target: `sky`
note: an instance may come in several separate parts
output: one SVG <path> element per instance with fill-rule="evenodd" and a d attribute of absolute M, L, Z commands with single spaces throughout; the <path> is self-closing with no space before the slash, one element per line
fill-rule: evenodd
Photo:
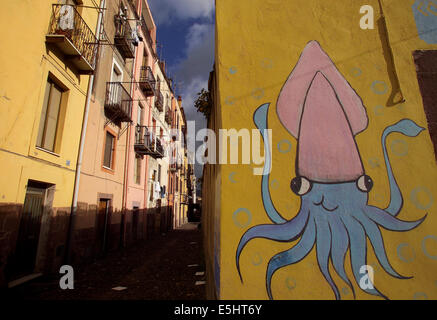
<path fill-rule="evenodd" d="M 166 62 L 166 73 L 174 81 L 176 94 L 182 97 L 182 103 L 187 120 L 196 120 L 196 130 L 206 127 L 206 121 L 203 114 L 197 112 L 193 105 L 197 95 L 203 88 L 207 89 L 209 74 L 213 67 L 214 59 L 214 30 L 215 14 L 214 0 L 148 0 L 157 29 L 158 56 Z M 201 166 L 196 166 L 196 176 L 200 178 L 202 170 Z"/>

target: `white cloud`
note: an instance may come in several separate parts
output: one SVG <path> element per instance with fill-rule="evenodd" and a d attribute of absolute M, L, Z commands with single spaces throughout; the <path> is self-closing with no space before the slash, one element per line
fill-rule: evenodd
<path fill-rule="evenodd" d="M 185 58 L 179 61 L 176 65 L 171 67 L 174 71 L 176 81 L 180 86 L 177 93 L 183 97 L 183 106 L 187 120 L 194 120 L 196 123 L 196 131 L 206 127 L 206 120 L 202 113 L 197 112 L 194 106 L 194 102 L 197 98 L 197 94 L 203 88 L 208 90 L 208 82 L 210 71 L 212 70 L 214 61 L 214 24 L 209 23 L 203 24 L 193 24 L 188 31 L 186 37 L 186 47 Z M 200 177 L 202 174 L 202 165 L 195 165 L 196 176 Z M 203 142 L 199 142 L 195 144 L 198 146 Z"/>
<path fill-rule="evenodd" d="M 214 0 L 148 0 L 149 3 L 156 21 L 159 25 L 166 24 L 171 24 L 174 19 L 204 18 L 212 18 L 214 10 Z"/>
<path fill-rule="evenodd" d="M 209 74 L 213 67 L 214 59 L 214 24 L 193 24 L 188 31 L 186 37 L 186 48 L 185 58 L 179 61 L 176 65 L 170 67 L 175 71 L 176 81 L 180 86 L 178 92 L 182 95 L 184 109 L 187 115 L 187 119 L 195 120 L 198 127 L 205 127 L 206 123 L 202 114 L 198 113 L 194 106 L 194 102 L 197 97 L 197 93 L 203 88 L 207 89 Z"/>

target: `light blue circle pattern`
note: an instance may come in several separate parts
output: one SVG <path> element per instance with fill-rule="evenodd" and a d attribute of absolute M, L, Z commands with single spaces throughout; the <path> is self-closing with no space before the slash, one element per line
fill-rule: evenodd
<path fill-rule="evenodd" d="M 410 247 L 408 243 L 400 243 L 397 248 L 397 252 L 398 258 L 402 261 L 406 263 L 408 263 L 412 262 L 415 258 L 415 254 L 413 248 Z M 402 249 L 405 247 L 410 248 L 411 252 L 411 256 L 408 258 L 406 258 L 402 252 Z"/>
<path fill-rule="evenodd" d="M 291 151 L 292 145 L 290 141 L 285 139 L 286 140 L 280 140 L 282 141 L 278 142 L 277 149 L 278 147 L 279 152 L 283 153 L 287 153 Z M 289 146 L 286 149 L 282 148 L 282 144 L 283 145 L 285 144 Z"/>
<path fill-rule="evenodd" d="M 382 95 L 387 93 L 388 92 L 388 88 L 387 84 L 383 81 L 374 81 L 371 86 L 372 90 L 375 94 Z M 379 88 L 380 85 L 381 87 L 382 85 L 383 89 Z"/>
<path fill-rule="evenodd" d="M 275 179 L 271 181 L 270 184 L 271 189 L 275 190 L 278 189 L 279 185 L 279 182 Z"/>
<path fill-rule="evenodd" d="M 413 297 L 415 301 L 416 300 L 428 300 L 428 297 L 426 293 L 422 292 L 416 292 Z"/>
<path fill-rule="evenodd" d="M 244 208 L 239 208 L 233 213 L 233 217 L 234 223 L 237 227 L 244 228 L 248 227 L 251 223 L 252 219 L 252 215 L 250 211 L 248 209 Z M 240 223 L 238 219 L 238 217 L 243 213 L 245 213 L 247 217 L 247 222 L 243 224 Z"/>
<path fill-rule="evenodd" d="M 391 150 L 395 155 L 400 156 L 406 156 L 408 153 L 408 144 L 406 141 L 399 139 L 392 141 L 391 146 Z"/>
<path fill-rule="evenodd" d="M 237 173 L 235 172 L 231 172 L 228 177 L 230 182 L 232 183 L 236 183 L 239 181 L 234 180 L 233 176 Z"/>
<path fill-rule="evenodd" d="M 297 284 L 295 279 L 291 277 L 287 277 L 285 281 L 285 283 L 288 289 L 291 290 L 295 289 Z"/>
<path fill-rule="evenodd" d="M 235 101 L 235 98 L 233 96 L 229 96 L 225 98 L 225 104 L 228 105 L 234 105 Z"/>
<path fill-rule="evenodd" d="M 434 240 L 437 244 L 437 237 L 433 235 L 429 235 L 425 237 L 424 238 L 422 241 L 422 250 L 425 255 L 429 258 L 435 260 L 437 260 L 437 255 L 431 255 L 428 251 L 426 245 L 427 240 L 430 239 Z"/>
<path fill-rule="evenodd" d="M 264 97 L 264 90 L 260 88 L 255 88 L 257 89 L 252 90 L 251 94 L 254 99 L 258 100 Z"/>
<path fill-rule="evenodd" d="M 417 208 L 421 210 L 426 210 L 430 208 L 433 204 L 433 197 L 430 191 L 425 187 L 418 187 L 411 191 L 410 198 L 411 200 L 416 207 Z M 425 204 L 421 203 L 418 198 L 418 193 L 425 193 L 429 199 L 427 203 Z"/>
<path fill-rule="evenodd" d="M 383 114 L 384 107 L 380 105 L 376 106 L 374 108 L 374 114 L 377 116 L 382 116 Z"/>
<path fill-rule="evenodd" d="M 263 261 L 261 256 L 257 251 L 252 258 L 252 263 L 254 266 L 258 266 L 262 264 Z"/>
<path fill-rule="evenodd" d="M 354 77 L 358 77 L 362 74 L 362 70 L 359 68 L 355 68 L 357 67 L 353 68 L 350 71 L 351 75 Z"/>

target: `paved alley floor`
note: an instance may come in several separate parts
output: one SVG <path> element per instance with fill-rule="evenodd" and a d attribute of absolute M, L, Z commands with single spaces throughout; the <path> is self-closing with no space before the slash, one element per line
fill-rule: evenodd
<path fill-rule="evenodd" d="M 33 300 L 153 300 L 205 300 L 205 284 L 196 285 L 196 282 L 201 282 L 205 280 L 202 241 L 202 234 L 195 223 L 189 223 L 181 228 L 171 231 L 164 235 L 155 235 L 153 239 L 141 241 L 127 249 L 109 253 L 105 258 L 101 258 L 90 264 L 74 270 L 74 290 L 62 290 L 59 286 L 59 280 L 62 275 L 47 276 L 8 290 L 6 298 Z M 121 287 L 120 292 L 112 289 L 117 287 Z"/>

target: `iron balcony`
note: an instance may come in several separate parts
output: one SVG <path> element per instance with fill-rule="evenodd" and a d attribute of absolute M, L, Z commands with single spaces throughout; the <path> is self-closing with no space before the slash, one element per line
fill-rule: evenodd
<path fill-rule="evenodd" d="M 65 58 L 77 68 L 79 74 L 91 74 L 95 71 L 96 53 L 98 46 L 96 37 L 79 13 L 74 5 L 69 5 L 53 4 L 51 17 L 48 32 L 46 36 L 46 43 L 54 45 L 63 54 Z"/>
<path fill-rule="evenodd" d="M 167 109 L 166 113 L 165 114 L 165 120 L 170 126 L 172 123 L 172 113 L 170 109 Z"/>
<path fill-rule="evenodd" d="M 135 56 L 135 48 L 133 43 L 132 34 L 132 30 L 128 21 L 124 20 L 124 18 L 117 14 L 114 18 L 115 22 L 115 26 L 116 30 L 114 39 L 114 43 L 116 47 L 124 59 L 133 59 Z"/>
<path fill-rule="evenodd" d="M 181 169 L 182 166 L 181 163 L 175 162 L 171 164 L 170 164 L 169 168 L 171 172 L 175 172 Z"/>
<path fill-rule="evenodd" d="M 163 110 L 163 101 L 164 99 L 162 93 L 161 94 L 160 90 L 156 90 L 155 106 L 161 113 Z"/>
<path fill-rule="evenodd" d="M 150 35 L 150 32 L 148 28 L 145 20 L 143 16 L 141 16 L 141 27 L 144 35 L 148 43 L 151 50 L 152 52 L 153 50 L 153 41 Z"/>
<path fill-rule="evenodd" d="M 141 67 L 140 79 L 139 84 L 141 89 L 145 95 L 147 97 L 154 96 L 155 94 L 155 87 L 156 81 L 152 72 L 151 68 L 148 66 L 145 66 Z"/>
<path fill-rule="evenodd" d="M 156 159 L 164 158 L 164 150 L 160 139 L 156 137 L 155 133 L 146 126 L 136 125 L 134 149 L 137 154 L 141 156 L 148 155 Z"/>
<path fill-rule="evenodd" d="M 124 87 L 121 82 L 108 82 L 107 85 L 105 103 L 104 107 L 108 117 L 109 118 L 114 121 L 123 122 L 131 122 L 132 99 L 128 91 Z"/>

